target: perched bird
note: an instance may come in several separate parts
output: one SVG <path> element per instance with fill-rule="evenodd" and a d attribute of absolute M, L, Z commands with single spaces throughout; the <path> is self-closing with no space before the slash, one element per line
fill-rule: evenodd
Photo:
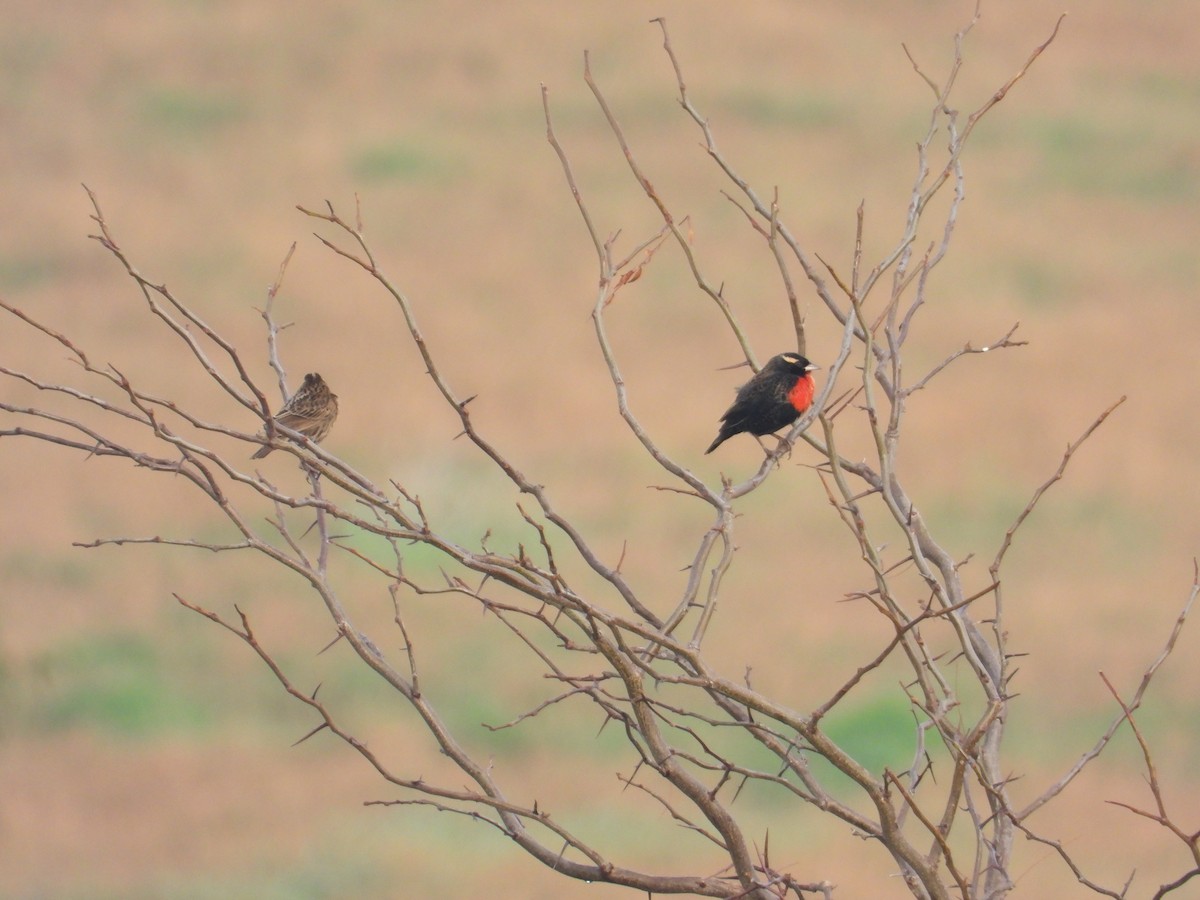
<path fill-rule="evenodd" d="M 318 373 L 305 374 L 303 385 L 290 397 L 273 418 L 275 422 L 299 432 L 314 442 L 320 442 L 330 431 L 338 413 L 337 396 L 331 392 L 328 386 Z M 257 459 L 267 456 L 273 448 L 266 444 L 251 457 Z"/>
<path fill-rule="evenodd" d="M 820 368 L 798 353 L 787 352 L 772 357 L 757 374 L 739 389 L 735 401 L 720 419 L 722 423 L 717 437 L 705 452 L 710 453 L 726 440 L 738 433 L 746 432 L 758 436 L 772 433 L 795 422 L 811 405 L 815 394 L 815 384 L 811 372 Z"/>

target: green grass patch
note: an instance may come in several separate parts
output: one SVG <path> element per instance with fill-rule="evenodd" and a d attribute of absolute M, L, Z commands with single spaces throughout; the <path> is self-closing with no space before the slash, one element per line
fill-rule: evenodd
<path fill-rule="evenodd" d="M 1126 504 L 1115 494 L 1101 491 L 1086 493 L 1047 495 L 1022 526 L 1021 544 L 1036 549 L 1038 535 L 1057 535 L 1055 542 L 1042 544 L 1062 553 L 1065 537 L 1087 544 L 1089 558 L 1119 567 L 1154 546 L 1161 531 L 1160 524 L 1144 511 Z M 1005 533 L 1028 502 L 1033 490 L 1029 485 L 1014 489 L 1011 483 L 995 477 L 994 471 L 985 467 L 974 486 L 956 489 L 922 503 L 921 507 L 933 535 L 959 557 L 971 551 L 990 559 L 999 547 Z"/>
<path fill-rule="evenodd" d="M 89 566 L 79 555 L 42 555 L 32 552 L 6 554 L 0 561 L 0 573 L 8 590 L 18 590 L 16 583 L 23 582 L 35 585 L 77 589 L 87 585 L 92 572 Z"/>
<path fill-rule="evenodd" d="M 896 690 L 889 690 L 866 697 L 858 702 L 849 701 L 836 707 L 826 720 L 825 731 L 832 739 L 864 767 L 877 776 L 886 768 L 896 771 L 904 770 L 911 764 L 916 746 L 916 725 L 908 698 Z"/>
<path fill-rule="evenodd" d="M 194 137 L 213 134 L 243 119 L 248 112 L 243 100 L 231 94 L 206 93 L 183 88 L 158 88 L 145 93 L 138 102 L 138 115 L 143 122 L 159 132 L 178 137 Z"/>
<path fill-rule="evenodd" d="M 43 256 L 16 256 L 0 255 L 0 290 L 14 291 L 34 287 L 50 281 L 62 270 L 61 264 L 54 260 Z"/>
<path fill-rule="evenodd" d="M 373 862 L 362 856 L 330 858 L 329 854 L 319 854 L 284 864 L 242 872 L 232 872 L 222 875 L 197 876 L 191 873 L 174 878 L 158 878 L 153 885 L 127 893 L 123 892 L 118 896 L 146 899 L 168 897 L 178 900 L 225 900 L 229 898 L 255 898 L 259 900 L 324 900 L 335 897 L 383 897 L 392 895 L 387 883 L 390 877 L 379 862 Z M 381 852 L 377 859 L 387 858 Z"/>
<path fill-rule="evenodd" d="M 31 20 L 37 17 L 10 18 L 5 36 L 0 37 L 0 58 L 4 58 L 4 65 L 0 69 L 0 94 L 6 102 L 19 109 L 36 109 L 44 96 L 42 80 L 50 65 L 58 59 L 60 52 L 60 30 L 34 24 Z"/>
<path fill-rule="evenodd" d="M 514 641 L 496 642 L 481 636 L 476 640 L 467 640 L 444 654 L 428 692 L 454 734 L 474 747 L 482 748 L 499 758 L 513 759 L 532 749 L 559 749 L 566 753 L 608 756 L 618 751 L 625 739 L 611 727 L 597 733 L 602 720 L 592 703 L 581 696 L 544 709 L 537 715 L 503 728 L 552 697 L 558 689 L 557 683 L 541 678 L 542 664 Z M 536 643 L 549 644 L 549 640 L 539 635 L 533 636 Z"/>
<path fill-rule="evenodd" d="M 1096 76 L 1100 88 L 1109 90 L 1125 88 L 1138 102 L 1194 106 L 1200 103 L 1200 79 L 1193 77 L 1182 77 L 1164 72 L 1146 71 L 1131 76 L 1123 75 L 1115 83 L 1111 73 L 1100 71 Z"/>
<path fill-rule="evenodd" d="M 537 704 L 514 704 L 477 685 L 471 690 L 437 691 L 444 696 L 437 704 L 452 732 L 459 736 L 471 746 L 485 748 L 487 753 L 502 759 L 513 759 L 532 749 L 539 743 L 536 732 L 542 730 L 536 719 L 514 727 L 492 730 L 512 720 Z M 488 679 L 488 683 L 494 683 L 494 679 Z"/>
<path fill-rule="evenodd" d="M 1043 177 L 1085 194 L 1096 193 L 1113 194 L 1155 201 L 1192 198 L 1196 195 L 1196 178 L 1184 160 L 1158 157 L 1144 133 L 1113 130 L 1086 120 L 1067 118 L 1056 118 L 1038 123 L 1032 133 L 1043 163 Z"/>
<path fill-rule="evenodd" d="M 1165 131 L 1156 118 L 1147 118 L 1143 115 L 1115 116 L 1102 119 L 1070 114 L 1025 118 L 1013 125 L 1012 139 L 1030 145 L 1035 153 L 1035 184 L 1039 190 L 1057 187 L 1084 196 L 1107 196 L 1153 203 L 1172 202 L 1195 202 L 1200 196 L 1200 169 L 1191 160 L 1180 137 Z"/>
<path fill-rule="evenodd" d="M 537 532 L 521 518 L 513 492 L 500 482 L 497 473 L 482 461 L 451 461 L 436 471 L 421 473 L 408 480 L 422 483 L 426 489 L 421 497 L 434 530 L 470 551 L 512 555 L 517 553 L 519 545 L 524 545 L 532 559 L 539 565 L 547 563 Z M 406 575 L 418 581 L 434 576 L 437 588 L 443 586 L 442 572 L 463 577 L 473 584 L 480 576 L 464 569 L 437 548 L 415 541 L 398 539 L 397 543 Z M 344 524 L 341 530 L 348 535 L 339 541 L 392 572 L 396 566 L 396 554 L 386 537 Z M 551 540 L 564 541 L 555 528 L 546 525 Z M 402 501 L 401 508 L 416 521 L 417 515 L 411 507 Z M 477 486 L 471 493 L 461 490 L 463 483 Z M 399 527 L 396 522 L 386 522 L 388 526 Z"/>
<path fill-rule="evenodd" d="M 396 554 L 387 538 L 373 532 L 355 528 L 347 523 L 342 523 L 341 527 L 345 533 L 337 542 L 352 549 L 381 567 L 394 572 L 397 565 Z M 439 573 L 440 569 L 450 565 L 449 558 L 438 549 L 419 542 L 397 540 L 405 575 L 416 580 Z"/>
<path fill-rule="evenodd" d="M 349 168 L 352 176 L 359 181 L 375 185 L 386 182 L 447 181 L 457 167 L 457 163 L 447 157 L 444 152 L 439 153 L 417 143 L 396 139 L 363 148 L 354 153 L 349 162 Z"/>
<path fill-rule="evenodd" d="M 1085 708 L 1054 706 L 1045 703 L 1039 706 L 1015 704 L 1004 743 L 1014 759 L 1028 760 L 1031 766 L 1046 765 L 1066 767 L 1094 745 L 1120 713 L 1120 708 L 1097 697 L 1096 701 Z M 1197 739 L 1196 729 L 1180 719 L 1177 705 L 1156 701 L 1151 689 L 1148 701 L 1133 714 L 1139 729 L 1151 747 L 1160 753 L 1174 742 L 1187 746 Z M 1122 722 L 1111 742 L 1098 761 L 1123 770 L 1139 770 L 1145 762 L 1141 749 L 1128 723 Z"/>
<path fill-rule="evenodd" d="M 951 552 L 959 557 L 973 551 L 991 556 L 1029 498 L 1013 488 L 1003 489 L 994 483 L 982 481 L 972 489 L 961 489 L 932 498 L 920 505 L 931 532 Z"/>
<path fill-rule="evenodd" d="M 1055 261 L 1032 259 L 1018 259 L 997 273 L 997 278 L 1010 283 L 1012 293 L 1031 308 L 1048 309 L 1061 305 L 1062 297 L 1073 295 L 1073 291 L 1068 285 L 1061 264 Z"/>
<path fill-rule="evenodd" d="M 75 638 L 46 652 L 34 661 L 32 676 L 38 683 L 35 700 L 26 714 L 33 727 L 52 731 L 75 727 L 93 728 L 117 736 L 141 738 L 166 732 L 195 732 L 211 725 L 206 708 L 182 691 L 167 673 L 169 666 L 160 647 L 145 636 L 124 632 Z"/>

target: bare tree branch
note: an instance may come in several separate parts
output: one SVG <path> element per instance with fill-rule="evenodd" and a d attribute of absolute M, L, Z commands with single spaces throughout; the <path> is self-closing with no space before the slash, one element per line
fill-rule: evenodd
<path fill-rule="evenodd" d="M 465 542 L 441 526 L 439 504 L 422 502 L 419 485 L 368 475 L 274 418 L 243 354 L 207 314 L 133 264 L 89 189 L 98 243 L 140 292 L 156 338 L 184 348 L 185 376 L 220 391 L 217 413 L 166 395 L 123 361 L 97 368 L 81 342 L 0 299 L 16 327 L 66 353 L 72 377 L 59 379 L 0 364 L 0 377 L 37 392 L 39 406 L 3 401 L 0 439 L 17 437 L 176 476 L 228 534 L 219 539 L 127 533 L 75 542 L 81 548 L 155 544 L 222 553 L 246 550 L 308 588 L 297 608 L 320 619 L 334 644 L 388 685 L 453 770 L 426 778 L 406 758 L 370 748 L 370 726 L 351 726 L 336 705 L 299 686 L 315 678 L 256 632 L 240 605 L 223 614 L 176 595 L 178 602 L 238 638 L 314 721 L 296 743 L 328 734 L 358 753 L 396 796 L 369 800 L 371 806 L 419 807 L 464 816 L 495 829 L 531 858 L 566 878 L 620 885 L 651 895 L 683 894 L 756 900 L 835 894 L 826 861 L 806 857 L 785 870 L 768 834 L 744 810 L 746 788 L 768 792 L 786 816 L 806 807 L 819 821 L 864 839 L 862 854 L 882 854 L 913 897 L 1005 900 L 1016 884 L 1015 835 L 1046 845 L 1083 886 L 1106 897 L 1128 896 L 1089 878 L 1059 836 L 1037 834 L 1026 820 L 1063 791 L 1127 721 L 1142 748 L 1153 808 L 1109 801 L 1157 824 L 1189 849 L 1188 869 L 1158 888 L 1157 898 L 1179 889 L 1200 871 L 1198 835 L 1182 826 L 1135 715 L 1155 674 L 1175 648 L 1200 587 L 1200 567 L 1169 636 L 1127 702 L 1105 677 L 1122 715 L 1060 779 L 1019 808 L 1002 738 L 1017 698 L 1008 691 L 1014 670 L 1004 618 L 1005 557 L 1017 533 L 1081 447 L 1124 399 L 1104 410 L 1073 443 L 1003 536 L 985 581 L 970 580 L 922 512 L 921 491 L 904 462 L 909 397 L 938 389 L 963 357 L 1016 346 L 1016 327 L 984 347 L 968 342 L 913 381 L 904 360 L 943 301 L 936 288 L 940 264 L 952 248 L 966 190 L 965 148 L 976 124 L 1018 83 L 1057 36 L 1062 18 L 1015 72 L 965 118 L 953 104 L 968 36 L 980 19 L 980 4 L 955 38 L 953 59 L 940 79 L 907 56 L 934 99 L 916 147 L 916 174 L 889 243 L 877 257 L 867 252 L 880 225 L 858 204 L 853 245 L 841 256 L 808 248 L 785 219 L 778 187 L 761 194 L 718 147 L 714 131 L 693 100 L 664 19 L 656 19 L 683 112 L 700 130 L 707 153 L 777 276 L 799 351 L 819 334 L 841 336 L 821 356 L 827 378 L 808 408 L 742 480 L 700 474 L 639 416 L 625 380 L 625 350 L 607 329 L 606 315 L 661 258 L 679 252 L 700 295 L 700 315 L 732 340 L 753 371 L 760 356 L 691 238 L 702 224 L 677 212 L 624 130 L 585 53 L 583 79 L 627 171 L 662 223 L 624 242 L 622 222 L 602 223 L 555 127 L 548 87 L 541 86 L 546 133 L 596 256 L 597 282 L 588 299 L 596 341 L 627 440 L 662 473 L 654 489 L 709 508 L 683 552 L 687 575 L 647 586 L 623 572 L 626 551 L 602 554 L 582 523 L 559 511 L 548 489 L 484 432 L 453 382 L 453 357 L 431 344 L 418 323 L 418 305 L 400 288 L 365 232 L 361 200 L 345 215 L 332 202 L 300 212 L 317 223 L 321 246 L 369 277 L 399 313 L 400 333 L 419 352 L 435 395 L 459 417 L 466 447 L 524 496 Z M 856 573 L 843 598 L 880 628 L 832 672 L 820 697 L 781 698 L 715 651 L 717 617 L 750 607 L 728 603 L 747 498 L 766 484 L 815 477 L 825 492 L 829 527 L 844 529 Z M 521 797 L 507 770 L 476 743 L 491 733 L 543 726 L 559 718 L 620 736 L 617 774 L 625 801 L 639 803 L 701 853 L 676 875 L 620 864 L 605 842 L 573 824 L 574 810 L 550 813 L 544 797 Z M 504 654 L 503 679 L 528 690 L 517 705 L 476 726 L 452 726 L 455 696 L 429 661 L 441 647 L 410 606 L 414 600 L 475 611 Z M 881 679 L 910 715 L 903 735 L 914 747 L 897 766 L 869 764 L 834 737 L 837 723 Z M 276 305 L 296 244 L 281 262 L 262 309 L 266 360 L 285 399 L 289 388 Z M 300 475 L 268 476 L 226 449 L 266 442 L 297 463 Z M 390 623 L 372 632 L 358 616 L 362 595 L 384 604 Z M 493 697 L 495 672 L 482 664 L 472 686 Z M 258 420 L 255 434 L 226 423 L 248 411 Z M 596 785 L 613 781 L 589 767 L 572 775 Z M 629 492 L 631 516 L 644 489 Z"/>

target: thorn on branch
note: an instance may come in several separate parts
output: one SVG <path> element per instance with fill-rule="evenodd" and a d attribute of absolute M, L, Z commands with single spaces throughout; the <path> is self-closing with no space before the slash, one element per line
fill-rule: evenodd
<path fill-rule="evenodd" d="M 329 642 L 323 647 L 318 652 L 316 655 L 321 655 L 338 643 L 344 636 L 343 632 L 339 631 L 335 638 Z"/>
<path fill-rule="evenodd" d="M 315 727 L 290 746 L 295 747 L 306 741 L 313 736 L 328 727 L 327 722 L 322 722 Z"/>

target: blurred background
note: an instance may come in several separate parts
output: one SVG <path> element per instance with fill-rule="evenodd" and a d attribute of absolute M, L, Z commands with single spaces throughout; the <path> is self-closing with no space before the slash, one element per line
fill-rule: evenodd
<path fill-rule="evenodd" d="M 665 16 L 692 95 L 730 161 L 765 196 L 777 186 L 784 218 L 806 247 L 848 272 L 857 204 L 865 202 L 865 257 L 871 265 L 899 236 L 932 98 L 900 44 L 941 80 L 973 2 L 765 2 L 741 6 L 697 2 L 429 3 L 138 2 L 46 4 L 11 0 L 0 40 L 0 293 L 153 390 L 248 431 L 255 421 L 210 388 L 97 242 L 82 181 L 95 191 L 119 243 L 148 278 L 165 284 L 238 345 L 263 385 L 272 385 L 259 309 L 291 243 L 298 242 L 277 306 L 291 381 L 320 370 L 341 398 L 341 419 L 325 446 L 377 480 L 404 482 L 458 540 L 525 541 L 509 489 L 462 440 L 411 348 L 395 305 L 370 279 L 320 246 L 296 204 L 353 213 L 356 192 L 377 259 L 412 299 L 431 347 L 483 430 L 615 561 L 628 541 L 627 572 L 656 609 L 671 609 L 707 515 L 696 503 L 645 487 L 664 482 L 620 421 L 591 327 L 596 260 L 544 131 L 539 83 L 547 84 L 556 126 L 599 228 L 632 246 L 659 227 L 581 78 L 584 49 L 647 174 L 676 216 L 689 215 L 700 265 L 737 308 L 760 359 L 793 346 L 790 318 L 773 259 L 734 206 L 684 113 L 653 16 Z M 1128 696 L 1163 643 L 1190 587 L 1200 525 L 1197 239 L 1200 235 L 1200 23 L 1187 5 L 1097 0 L 1071 6 L 1057 42 L 979 127 L 966 156 L 966 194 L 949 259 L 937 270 L 907 353 L 913 375 L 967 343 L 989 344 L 1019 320 L 1027 347 L 961 360 L 911 402 L 900 463 L 911 492 L 945 544 L 983 579 L 1005 529 L 1094 416 L 1123 394 L 1130 399 L 1084 449 L 1016 539 L 1005 584 L 1010 647 L 1023 658 L 1008 741 L 1017 801 L 1033 798 L 1093 743 L 1115 711 L 1098 671 Z M 128 534 L 228 540 L 229 530 L 186 484 L 16 438 L 0 442 L 0 892 L 5 897 L 619 897 L 615 888 L 561 882 L 489 828 L 424 809 L 362 807 L 395 796 L 356 754 L 326 734 L 290 748 L 314 723 L 241 643 L 174 603 L 172 591 L 228 615 L 238 602 L 305 689 L 318 683 L 404 777 L 446 774 L 427 737 L 342 647 L 314 656 L 332 636 L 308 588 L 253 558 L 168 548 L 78 549 L 71 542 Z M 426 640 L 425 677 L 463 737 L 491 759 L 518 802 L 535 800 L 622 865 L 706 872 L 713 857 L 644 798 L 621 794 L 619 741 L 565 717 L 494 736 L 479 726 L 509 721 L 542 695 L 514 673 L 526 660 L 515 644 L 499 645 L 476 609 L 434 598 L 409 598 L 407 613 Z M 869 609 L 840 600 L 864 584 L 853 542 L 833 518 L 802 444 L 769 487 L 743 503 L 738 557 L 706 646 L 716 664 L 800 709 L 812 708 L 884 639 Z M 635 412 L 666 450 L 706 479 L 750 473 L 760 453 L 748 438 L 701 456 L 741 375 L 737 344 L 669 246 L 607 312 Z M 1103 801 L 1151 806 L 1136 745 L 1127 735 L 1034 824 L 1062 838 L 1092 877 L 1117 886 L 1136 865 L 1141 891 L 1186 869 L 1187 858 L 1159 828 Z M 744 800 L 770 827 L 771 862 L 803 878 L 837 881 L 840 897 L 903 896 L 880 849 L 761 795 Z M 1200 809 L 1197 622 L 1159 676 L 1140 718 L 1176 812 Z M 990 3 L 967 44 L 956 104 L 970 111 L 1017 71 L 1062 10 L 1037 0 Z M 840 733 L 876 767 L 908 764 L 913 738 L 894 673 L 865 687 Z M 84 385 L 62 349 L 7 318 L 0 330 L 0 364 Z M 1079 891 L 1048 848 L 1021 843 L 1021 897 L 1069 897 Z M 353 611 L 393 651 L 390 600 L 351 563 L 339 560 Z M 831 361 L 838 333 L 803 284 L 812 359 Z M 289 457 L 273 454 L 262 470 L 301 491 Z M 0 390 L 11 403 L 54 402 L 7 378 Z"/>

